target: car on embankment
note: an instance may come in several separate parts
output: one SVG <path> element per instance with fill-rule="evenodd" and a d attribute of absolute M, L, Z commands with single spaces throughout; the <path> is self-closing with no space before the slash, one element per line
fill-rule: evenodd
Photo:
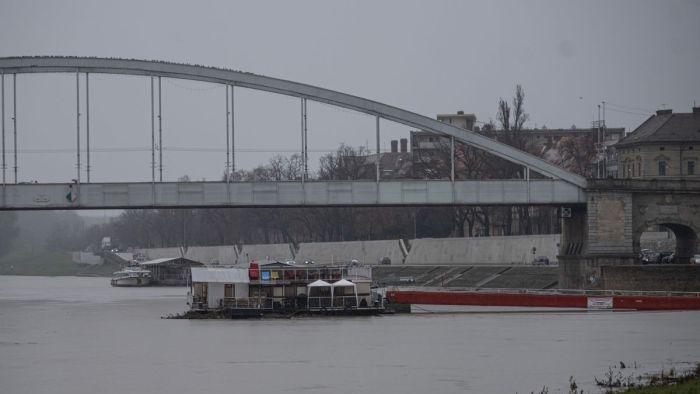
<path fill-rule="evenodd" d="M 665 264 L 673 264 L 675 261 L 675 253 L 671 252 L 661 252 L 660 255 L 658 263 Z"/>

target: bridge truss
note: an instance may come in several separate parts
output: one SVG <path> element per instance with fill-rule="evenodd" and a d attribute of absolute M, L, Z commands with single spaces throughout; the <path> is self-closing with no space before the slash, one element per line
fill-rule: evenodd
<path fill-rule="evenodd" d="M 585 203 L 585 179 L 532 155 L 481 135 L 405 110 L 363 98 L 310 85 L 227 69 L 153 61 L 84 57 L 0 57 L 0 72 L 2 79 L 2 195 L 0 209 L 71 209 L 138 208 L 193 206 L 314 206 L 337 205 L 459 205 L 578 204 Z M 246 183 L 229 181 L 172 183 L 162 182 L 162 144 L 156 142 L 162 136 L 161 117 L 161 78 L 185 79 L 226 85 L 227 105 L 227 145 L 226 171 L 232 173 L 235 169 L 235 130 L 228 120 L 234 113 L 233 89 L 240 87 L 300 98 L 301 107 L 301 153 L 305 170 L 299 182 Z M 524 180 L 456 180 L 454 174 L 454 152 L 452 156 L 452 175 L 449 181 L 380 181 L 379 159 L 377 164 L 375 181 L 308 182 L 308 153 L 306 145 L 306 111 L 307 99 L 371 115 L 376 118 L 376 154 L 380 155 L 380 118 L 421 130 L 449 137 L 454 151 L 455 141 L 483 150 L 524 167 Z M 91 183 L 90 175 L 89 120 L 86 126 L 86 180 L 81 179 L 80 76 L 84 73 L 86 114 L 89 119 L 89 74 L 133 74 L 151 78 L 152 179 L 151 183 Z M 17 184 L 17 152 L 16 75 L 32 73 L 76 73 L 76 155 L 77 177 L 72 184 Z M 13 104 L 12 129 L 14 136 L 13 157 L 14 183 L 7 182 L 5 110 L 5 77 L 11 75 Z M 529 174 L 531 170 L 551 179 L 530 179 Z M 156 176 L 156 151 L 160 158 Z"/>

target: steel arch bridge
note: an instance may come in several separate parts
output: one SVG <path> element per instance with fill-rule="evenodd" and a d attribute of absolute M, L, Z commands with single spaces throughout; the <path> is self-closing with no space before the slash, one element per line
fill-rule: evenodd
<path fill-rule="evenodd" d="M 91 209 L 124 208 L 257 206 L 478 205 L 551 205 L 584 204 L 586 183 L 584 178 L 527 153 L 481 135 L 405 110 L 371 100 L 315 86 L 238 71 L 211 67 L 155 61 L 86 57 L 0 57 L 3 105 L 2 197 L 0 210 L 19 209 Z M 17 184 L 16 145 L 14 149 L 15 183 L 6 183 L 5 114 L 5 76 L 32 73 L 76 73 L 76 83 L 81 73 L 90 74 L 119 74 L 200 81 L 225 85 L 231 88 L 241 87 L 301 98 L 304 114 L 307 99 L 375 116 L 377 127 L 377 154 L 379 154 L 379 120 L 383 119 L 444 136 L 482 150 L 524 167 L 525 180 L 467 180 L 431 181 L 424 180 L 380 181 L 378 166 L 376 181 L 350 181 L 310 182 L 303 179 L 297 182 L 156 182 L 154 173 L 153 182 L 98 183 L 80 182 L 80 129 L 77 125 L 77 181 L 72 184 Z M 551 179 L 529 179 L 530 169 Z M 14 115 L 11 121 L 16 134 L 16 119 Z M 302 116 L 302 140 L 305 120 Z M 13 84 L 13 99 L 17 95 Z"/>

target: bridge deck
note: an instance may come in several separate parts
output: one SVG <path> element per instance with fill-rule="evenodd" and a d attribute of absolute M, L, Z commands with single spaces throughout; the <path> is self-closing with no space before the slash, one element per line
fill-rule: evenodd
<path fill-rule="evenodd" d="M 229 183 L 222 182 L 124 183 L 55 184 L 8 184 L 0 187 L 0 210 L 47 209 L 108 209 L 174 207 L 249 207 L 302 206 L 385 206 L 408 205 L 558 205 L 585 204 L 586 198 L 582 189 L 563 180 L 549 179 L 539 180 L 435 181 L 410 180 L 381 182 L 363 181 L 301 182 Z"/>

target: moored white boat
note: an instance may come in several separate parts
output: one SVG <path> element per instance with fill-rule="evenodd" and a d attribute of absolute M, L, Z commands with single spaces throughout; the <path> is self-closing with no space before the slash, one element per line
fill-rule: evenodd
<path fill-rule="evenodd" d="M 126 267 L 120 271 L 114 272 L 111 282 L 111 286 L 147 286 L 150 284 L 152 276 L 150 271 L 137 267 Z"/>

